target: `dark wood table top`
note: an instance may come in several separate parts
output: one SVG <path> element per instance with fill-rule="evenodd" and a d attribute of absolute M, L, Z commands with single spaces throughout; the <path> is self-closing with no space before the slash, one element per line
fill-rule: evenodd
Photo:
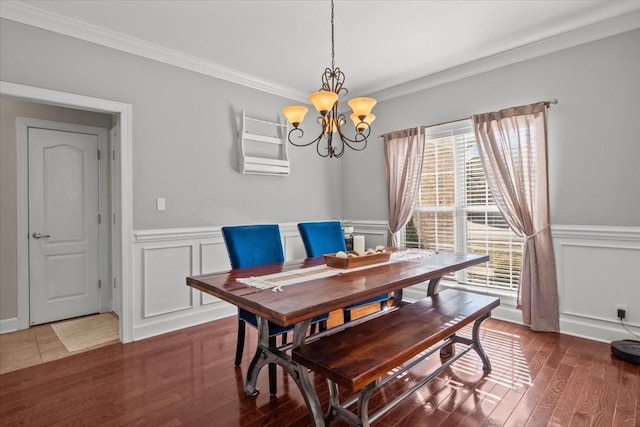
<path fill-rule="evenodd" d="M 345 270 L 342 274 L 283 287 L 281 292 L 274 292 L 270 289 L 262 290 L 237 282 L 236 278 L 255 277 L 321 265 L 325 263 L 322 257 L 300 260 L 249 268 L 238 269 L 191 277 L 187 277 L 187 285 L 222 299 L 281 326 L 290 326 L 313 317 L 389 292 L 402 289 L 426 281 L 439 278 L 449 273 L 488 261 L 489 255 L 442 252 L 416 260 L 394 262 L 358 271 Z"/>

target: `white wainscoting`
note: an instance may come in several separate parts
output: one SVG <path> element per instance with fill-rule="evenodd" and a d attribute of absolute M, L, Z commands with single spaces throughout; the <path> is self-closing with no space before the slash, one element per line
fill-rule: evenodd
<path fill-rule="evenodd" d="M 622 339 L 635 339 L 632 335 L 624 330 L 616 316 L 616 305 L 627 305 L 625 325 L 640 336 L 640 276 L 637 271 L 640 264 L 640 227 L 609 227 L 554 225 L 552 229 L 557 268 L 561 331 L 567 334 L 605 342 Z"/>
<path fill-rule="evenodd" d="M 622 327 L 616 317 L 616 305 L 627 305 L 627 317 L 624 322 L 635 334 L 640 334 L 640 283 L 636 266 L 640 266 L 640 227 L 601 227 L 554 225 L 552 229 L 557 265 L 561 332 L 604 342 L 620 339 L 634 339 Z M 133 298 L 134 318 L 133 338 L 137 340 L 236 314 L 236 307 L 219 299 L 186 286 L 185 276 L 229 269 L 230 266 L 220 227 L 143 230 L 134 232 L 134 294 Z M 365 247 L 373 247 L 386 244 L 388 235 L 387 221 L 362 221 L 350 220 L 343 222 L 355 228 L 355 234 L 365 235 Z M 305 258 L 305 251 L 295 223 L 280 224 L 286 260 Z M 493 312 L 494 318 L 521 323 L 521 314 L 515 307 L 515 298 L 511 295 L 501 295 L 501 306 Z M 404 291 L 407 299 L 418 299 L 424 297 L 427 284 L 419 284 Z"/>
<path fill-rule="evenodd" d="M 134 313 L 133 340 L 142 339 L 229 316 L 236 314 L 236 307 L 210 295 L 186 286 L 186 276 L 203 274 L 230 269 L 230 265 L 220 227 L 204 227 L 154 230 L 139 230 L 134 232 L 134 261 L 133 266 L 134 282 L 133 309 Z M 279 224 L 285 253 L 285 260 L 305 258 L 305 251 L 295 223 Z"/>
<path fill-rule="evenodd" d="M 186 285 L 186 277 L 230 268 L 220 229 L 220 227 L 207 227 L 134 231 L 133 254 L 133 339 L 137 340 L 161 334 L 232 315 L 237 312 L 234 307 L 216 298 L 206 295 Z"/>
<path fill-rule="evenodd" d="M 616 306 L 621 305 L 627 306 L 625 325 L 636 334 L 640 336 L 640 275 L 637 268 L 640 264 L 640 227 L 552 225 L 558 282 L 561 333 L 604 342 L 622 339 L 636 339 L 622 327 L 616 316 Z M 388 230 L 386 221 L 344 221 L 354 226 L 357 234 L 366 235 L 366 247 L 387 243 Z M 515 296 L 503 293 L 493 293 L 501 298 L 501 305 L 491 313 L 495 318 L 522 324 L 521 312 L 517 310 Z M 403 294 L 406 299 L 416 300 L 426 296 L 426 282 L 406 289 Z"/>

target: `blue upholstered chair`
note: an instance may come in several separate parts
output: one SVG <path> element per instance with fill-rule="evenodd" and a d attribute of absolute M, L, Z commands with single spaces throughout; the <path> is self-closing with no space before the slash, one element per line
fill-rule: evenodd
<path fill-rule="evenodd" d="M 263 224 L 261 225 L 235 226 L 223 227 L 222 232 L 232 268 L 234 269 L 251 267 L 284 262 L 284 255 L 279 227 L 277 224 Z M 255 315 L 238 307 L 238 331 L 235 361 L 235 366 L 240 366 L 244 347 L 245 335 L 245 322 L 257 328 L 257 320 Z M 283 345 L 286 341 L 286 333 L 294 327 L 283 327 L 269 322 L 269 344 L 276 348 L 276 335 L 283 335 Z M 275 364 L 269 364 L 269 372 L 270 394 L 276 394 L 277 389 Z M 316 325 L 319 321 L 321 330 L 326 329 L 327 314 L 314 318 L 312 322 L 312 333 Z"/>
<path fill-rule="evenodd" d="M 340 222 L 336 221 L 327 221 L 323 222 L 304 222 L 298 224 L 298 229 L 304 244 L 307 257 L 317 257 L 329 253 L 333 253 L 347 250 Z M 381 310 L 385 309 L 388 298 L 388 294 L 384 294 L 379 296 L 362 301 L 348 306 L 343 309 L 343 314 L 344 322 L 351 322 L 351 310 L 355 308 L 379 302 Z"/>

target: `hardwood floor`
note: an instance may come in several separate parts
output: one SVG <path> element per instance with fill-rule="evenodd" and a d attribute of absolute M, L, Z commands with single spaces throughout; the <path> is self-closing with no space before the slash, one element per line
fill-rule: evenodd
<path fill-rule="evenodd" d="M 129 344 L 115 344 L 80 354 L 0 375 L 0 425 L 50 426 L 55 425 L 126 426 L 306 426 L 310 423 L 302 397 L 294 382 L 278 369 L 278 397 L 269 397 L 267 370 L 261 371 L 258 384 L 263 393 L 251 399 L 243 394 L 243 377 L 258 339 L 254 328 L 248 328 L 242 368 L 233 367 L 237 319 L 232 317 Z M 493 366 L 493 372 L 485 376 L 475 353 L 469 353 L 374 424 L 381 427 L 402 426 L 466 426 L 489 425 L 522 426 L 640 426 L 640 367 L 612 357 L 608 345 L 559 334 L 534 333 L 522 326 L 490 319 L 484 323 L 481 336 Z M 390 383 L 372 399 L 370 406 L 373 410 L 400 393 L 414 378 L 439 362 L 437 356 L 428 359 L 397 380 Z M 325 408 L 328 394 L 324 379 L 313 378 Z"/>

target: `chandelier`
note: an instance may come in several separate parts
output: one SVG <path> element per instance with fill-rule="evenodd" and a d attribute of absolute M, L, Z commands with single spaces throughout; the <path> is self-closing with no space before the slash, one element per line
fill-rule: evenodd
<path fill-rule="evenodd" d="M 372 98 L 363 97 L 350 99 L 347 103 L 352 110 L 350 117 L 355 127 L 355 137 L 349 138 L 343 132 L 343 127 L 346 122 L 345 115 L 338 112 L 339 96 L 342 92 L 347 95 L 348 91 L 343 85 L 346 76 L 340 69 L 335 66 L 334 52 L 335 48 L 334 39 L 334 4 L 331 0 L 331 68 L 326 68 L 321 77 L 322 85 L 320 90 L 310 95 L 309 99 L 320 115 L 316 120 L 320 127 L 320 133 L 317 138 L 309 142 L 294 142 L 291 135 L 296 134 L 296 141 L 304 136 L 304 131 L 299 127 L 308 111 L 305 106 L 291 106 L 283 109 L 282 113 L 293 127 L 289 132 L 287 139 L 293 145 L 302 147 L 311 145 L 315 143 L 317 152 L 320 156 L 341 158 L 345 151 L 345 146 L 357 151 L 361 151 L 366 147 L 368 138 L 371 130 L 370 126 L 376 117 L 370 113 L 377 101 Z"/>

